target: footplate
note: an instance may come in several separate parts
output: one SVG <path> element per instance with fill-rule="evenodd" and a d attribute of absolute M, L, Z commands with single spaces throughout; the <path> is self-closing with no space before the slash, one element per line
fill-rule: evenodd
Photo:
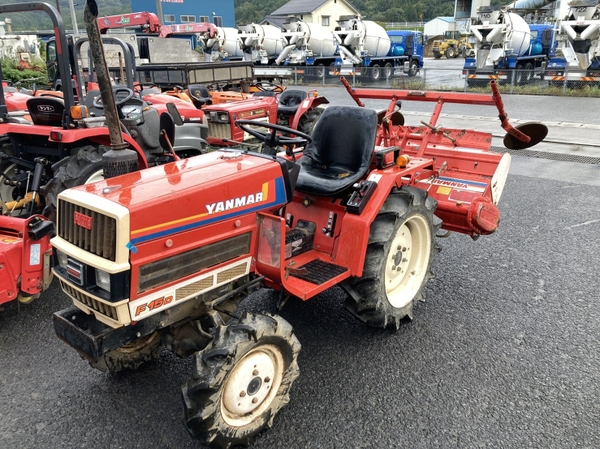
<path fill-rule="evenodd" d="M 304 265 L 297 268 L 292 272 L 289 272 L 291 276 L 298 278 L 317 285 L 321 285 L 347 271 L 347 268 L 329 263 L 318 259 L 311 261 Z"/>

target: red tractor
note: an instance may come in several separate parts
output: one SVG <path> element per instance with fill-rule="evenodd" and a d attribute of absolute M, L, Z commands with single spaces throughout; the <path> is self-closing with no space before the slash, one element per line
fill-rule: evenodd
<path fill-rule="evenodd" d="M 53 20 L 56 36 L 57 62 L 61 73 L 72 73 L 76 80 L 80 102 L 76 102 L 72 88 L 67 88 L 61 93 L 48 93 L 27 98 L 25 104 L 31 121 L 24 119 L 22 113 L 9 111 L 4 102 L 5 97 L 0 87 L 0 203 L 2 210 L 0 223 L 0 304 L 17 299 L 26 303 L 37 297 L 49 284 L 51 279 L 49 238 L 53 233 L 53 227 L 48 219 L 54 216 L 54 208 L 57 194 L 66 188 L 95 181 L 103 177 L 102 154 L 111 149 L 111 137 L 104 117 L 88 115 L 92 106 L 101 111 L 104 106 L 92 95 L 87 96 L 90 109 L 84 106 L 85 88 L 92 85 L 85 82 L 78 67 L 71 68 L 67 52 L 74 48 L 68 46 L 63 22 L 57 10 L 49 4 L 35 2 L 0 6 L 0 13 L 42 10 Z M 114 90 L 121 129 L 116 131 L 127 145 L 137 153 L 139 167 L 143 168 L 168 162 L 178 158 L 177 153 L 184 157 L 202 153 L 201 136 L 206 137 L 207 128 L 203 112 L 190 105 L 179 112 L 187 118 L 177 130 L 186 129 L 175 138 L 173 121 L 168 121 L 167 106 L 162 104 L 152 108 L 133 92 L 133 69 L 128 65 L 132 59 L 127 46 L 121 42 L 127 73 L 132 73 L 127 85 L 115 86 Z M 118 39 L 106 37 L 106 42 L 117 43 Z M 161 139 L 161 130 L 165 131 L 168 139 Z M 165 143 L 169 140 L 174 149 Z"/>
<path fill-rule="evenodd" d="M 280 291 L 280 307 L 290 297 L 308 300 L 336 284 L 347 293 L 349 311 L 370 326 L 398 329 L 402 319 L 411 318 L 431 272 L 431 263 L 439 248 L 435 238 L 440 230 L 460 232 L 474 238 L 495 232 L 500 222 L 499 202 L 510 164 L 510 155 L 490 152 L 492 134 L 466 129 L 446 129 L 436 124 L 444 104 L 453 103 L 497 106 L 506 135 L 505 146 L 522 149 L 542 141 L 548 130 L 539 123 L 528 123 L 516 129 L 509 124 L 496 86 L 492 83 L 493 95 L 347 88 L 359 106 L 328 106 L 320 116 L 311 135 L 276 124 L 237 117 L 236 126 L 264 142 L 263 153 L 228 148 L 66 190 L 59 194 L 57 234 L 53 241 L 56 277 L 74 305 L 53 315 L 56 335 L 79 352 L 94 368 L 115 373 L 157 358 L 163 345 L 180 357 L 194 357 L 192 376 L 182 387 L 185 425 L 191 434 L 205 444 L 220 448 L 247 445 L 260 430 L 270 427 L 277 412 L 288 402 L 290 389 L 299 373 L 297 359 L 301 347 L 289 323 L 279 316 L 237 312 L 240 302 L 262 286 Z M 398 107 L 401 101 L 428 101 L 436 104 L 430 121 L 420 126 L 406 126 Z M 361 98 L 387 99 L 390 107 L 380 112 L 362 106 Z"/>
<path fill-rule="evenodd" d="M 320 116 L 324 110 L 321 106 L 330 103 L 325 97 L 319 96 L 316 90 L 306 91 L 289 89 L 279 93 L 272 91 L 266 91 L 255 93 L 252 98 L 233 102 L 208 105 L 202 109 L 206 115 L 208 126 L 208 144 L 218 147 L 235 145 L 243 141 L 251 139 L 252 135 L 235 125 L 236 121 L 249 119 L 288 127 L 306 134 L 310 134 Z"/>

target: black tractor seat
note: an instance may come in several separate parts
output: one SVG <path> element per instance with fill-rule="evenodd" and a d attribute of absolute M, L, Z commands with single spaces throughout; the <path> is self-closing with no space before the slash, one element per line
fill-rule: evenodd
<path fill-rule="evenodd" d="M 189 84 L 188 87 L 188 93 L 194 104 L 198 108 L 203 106 L 212 104 L 212 98 L 206 85 L 198 84 Z"/>
<path fill-rule="evenodd" d="M 39 96 L 27 99 L 26 103 L 29 114 L 30 115 L 34 125 L 50 126 L 54 126 L 58 127 L 62 126 L 65 109 L 64 101 L 60 98 Z"/>
<path fill-rule="evenodd" d="M 300 90 L 286 90 L 280 94 L 278 100 L 278 114 L 284 115 L 288 116 L 295 115 L 299 107 L 303 100 L 307 98 L 307 92 Z"/>
<path fill-rule="evenodd" d="M 375 110 L 356 106 L 329 106 L 323 113 L 315 126 L 311 136 L 313 140 L 305 148 L 302 156 L 298 161 L 300 172 L 296 186 L 296 190 L 303 193 L 321 196 L 329 196 L 342 197 L 350 191 L 354 183 L 365 177 L 369 169 L 373 156 L 377 130 L 377 114 Z"/>

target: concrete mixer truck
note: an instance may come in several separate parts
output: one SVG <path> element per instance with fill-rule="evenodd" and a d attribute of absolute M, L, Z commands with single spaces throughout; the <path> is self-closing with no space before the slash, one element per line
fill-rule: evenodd
<path fill-rule="evenodd" d="M 600 4 L 597 0 L 574 0 L 569 3 L 569 10 L 565 18 L 560 22 L 560 31 L 557 37 L 558 44 L 557 57 L 550 61 L 548 68 L 548 73 L 551 83 L 556 84 L 570 83 L 575 85 L 600 83 Z"/>
<path fill-rule="evenodd" d="M 375 22 L 364 20 L 357 16 L 341 16 L 338 21 L 339 25 L 334 33 L 335 38 L 338 45 L 338 57 L 334 64 L 339 70 L 340 74 L 361 73 L 361 68 L 370 68 L 369 73 L 374 80 L 391 77 L 399 67 L 410 76 L 416 75 L 419 69 L 423 67 L 424 43 L 424 37 L 421 32 L 401 30 L 387 31 Z"/>
<path fill-rule="evenodd" d="M 328 67 L 333 66 L 336 56 L 336 42 L 333 33 L 328 29 L 318 24 L 305 22 L 296 18 L 293 18 L 283 24 L 284 30 L 282 34 L 283 38 L 284 48 L 275 60 L 275 65 L 306 66 L 312 66 L 314 70 L 307 70 L 303 72 L 306 74 L 311 74 L 318 77 L 323 77 Z"/>
<path fill-rule="evenodd" d="M 216 35 L 212 33 L 204 33 L 198 34 L 198 41 L 202 48 L 206 62 L 211 62 L 223 60 L 242 60 L 244 56 L 240 35 L 240 31 L 236 28 L 224 27 L 216 27 Z"/>
<path fill-rule="evenodd" d="M 387 31 L 375 22 L 363 20 L 356 16 L 341 16 L 336 29 L 333 33 L 326 28 L 314 23 L 308 23 L 295 19 L 285 24 L 284 38 L 287 44 L 276 60 L 276 64 L 312 66 L 313 70 L 305 73 L 321 78 L 327 73 L 334 75 L 369 75 L 375 80 L 392 77 L 399 67 L 401 72 L 413 76 L 423 67 L 424 37 L 421 32 L 411 31 Z"/>
<path fill-rule="evenodd" d="M 284 47 L 283 34 L 281 29 L 272 25 L 251 23 L 250 25 L 239 26 L 240 33 L 239 38 L 241 42 L 244 55 L 244 59 L 263 65 L 273 65 L 277 56 L 282 52 Z"/>
<path fill-rule="evenodd" d="M 556 55 L 556 34 L 553 25 L 547 24 L 530 25 L 518 14 L 496 7 L 485 6 L 478 9 L 477 17 L 472 19 L 470 40 L 475 44 L 475 57 L 466 58 L 463 71 L 467 78 L 468 86 L 486 85 L 492 79 L 502 82 L 521 84 L 527 83 L 536 77 L 543 79 L 549 60 Z"/>

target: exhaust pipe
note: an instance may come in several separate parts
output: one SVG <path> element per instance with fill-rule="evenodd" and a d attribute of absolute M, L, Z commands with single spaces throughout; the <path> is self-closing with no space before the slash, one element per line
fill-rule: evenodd
<path fill-rule="evenodd" d="M 111 150 L 103 154 L 103 169 L 105 179 L 138 170 L 138 156 L 136 152 L 128 148 L 128 144 L 123 140 L 118 112 L 116 106 L 100 33 L 97 21 L 98 13 L 98 8 L 95 0 L 87 0 L 84 9 L 84 20 L 89 40 L 89 45 L 96 72 L 99 87 L 111 143 Z"/>

